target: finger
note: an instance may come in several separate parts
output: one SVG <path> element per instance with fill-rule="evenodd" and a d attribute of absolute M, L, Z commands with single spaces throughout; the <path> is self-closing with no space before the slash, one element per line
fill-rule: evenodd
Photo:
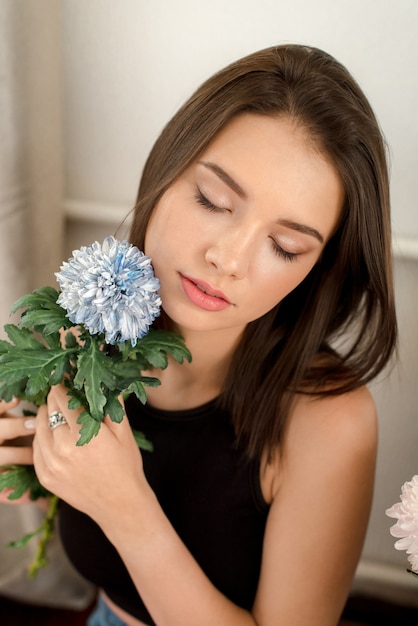
<path fill-rule="evenodd" d="M 49 426 L 49 421 L 48 417 L 49 413 L 48 405 L 43 405 L 39 407 L 36 419 L 36 434 L 34 440 L 34 449 L 41 441 L 43 446 L 49 446 L 52 440 L 52 432 Z"/>
<path fill-rule="evenodd" d="M 19 417 L 2 417 L 0 421 L 0 444 L 7 440 L 25 436 L 34 432 L 36 427 L 36 422 L 33 418 Z"/>
<path fill-rule="evenodd" d="M 42 410 L 41 414 L 38 413 L 38 418 L 37 422 L 42 425 L 41 438 L 43 441 L 54 442 L 54 444 L 59 442 L 64 444 L 69 441 L 75 444 L 80 428 L 77 422 L 79 411 L 72 411 L 68 409 L 68 395 L 65 387 L 58 386 L 52 388 L 48 396 L 46 408 Z"/>
<path fill-rule="evenodd" d="M 55 432 L 61 429 L 68 434 L 70 432 L 68 423 L 62 413 L 60 417 L 64 417 L 64 421 L 60 424 L 53 426 L 53 418 L 54 414 L 59 414 L 61 413 L 53 401 L 52 403 L 47 405 L 43 405 L 39 408 L 36 420 L 36 433 L 38 435 L 38 440 L 50 443 Z"/>
<path fill-rule="evenodd" d="M 22 447 L 2 446 L 0 449 L 0 465 L 29 465 L 33 464 L 33 447 Z"/>
<path fill-rule="evenodd" d="M 121 441 L 126 440 L 131 434 L 131 430 L 127 421 L 126 414 L 121 422 L 115 422 L 107 415 L 103 420 L 101 428 L 102 430 L 104 425 L 112 435 L 112 436 Z"/>
<path fill-rule="evenodd" d="M 39 480 L 41 480 L 41 474 L 39 470 L 44 467 L 45 467 L 44 454 L 48 456 L 50 450 L 52 445 L 52 433 L 48 423 L 48 409 L 46 404 L 39 407 L 36 419 L 36 434 L 33 443 L 33 461 Z"/>
<path fill-rule="evenodd" d="M 11 401 L 7 402 L 3 400 L 0 400 L 0 416 L 17 407 L 19 403 L 20 402 L 18 398 L 13 398 Z"/>
<path fill-rule="evenodd" d="M 70 430 L 79 430 L 79 425 L 76 423 L 81 411 L 69 409 L 68 404 L 69 398 L 67 389 L 63 384 L 52 387 L 47 399 L 48 411 L 49 416 L 56 411 L 61 412 L 64 416 Z"/>

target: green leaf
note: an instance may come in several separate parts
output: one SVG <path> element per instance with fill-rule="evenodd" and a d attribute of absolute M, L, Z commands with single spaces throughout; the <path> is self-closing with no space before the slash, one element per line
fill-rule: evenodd
<path fill-rule="evenodd" d="M 77 420 L 77 423 L 82 425 L 79 432 L 79 438 L 75 445 L 80 446 L 89 443 L 92 438 L 97 435 L 100 429 L 101 421 L 98 421 L 93 418 L 88 411 L 83 411 Z"/>
<path fill-rule="evenodd" d="M 51 309 L 41 309 L 29 311 L 23 313 L 19 324 L 21 328 L 33 328 L 38 331 L 44 336 L 57 332 L 62 328 L 68 327 L 69 321 L 64 309 L 56 305 Z"/>
<path fill-rule="evenodd" d="M 177 362 L 181 363 L 185 360 L 190 362 L 192 358 L 190 352 L 185 345 L 181 336 L 177 333 L 169 331 L 151 329 L 148 334 L 143 337 L 137 344 L 133 350 L 141 355 L 153 367 L 165 369 L 168 364 L 167 355 L 171 355 Z"/>
<path fill-rule="evenodd" d="M 35 472 L 34 467 L 30 465 L 6 465 L 0 467 L 0 491 L 7 489 L 13 490 L 7 497 L 11 500 L 17 500 L 28 492 L 32 500 L 36 500 L 40 497 L 46 497 L 50 493 L 40 484 Z"/>
<path fill-rule="evenodd" d="M 165 369 L 168 365 L 168 361 L 167 354 L 157 349 L 151 349 L 148 345 L 148 349 L 144 351 L 144 355 L 149 365 L 153 368 L 161 369 Z"/>
<path fill-rule="evenodd" d="M 157 387 L 161 385 L 161 381 L 158 378 L 154 377 L 141 376 L 139 380 L 146 386 L 153 387 Z"/>
<path fill-rule="evenodd" d="M 20 382 L 13 384 L 7 384 L 3 382 L 0 382 L 0 398 L 8 402 L 14 398 L 18 398 L 23 401 L 27 401 L 36 405 L 39 406 L 46 403 L 46 398 L 49 391 L 49 387 L 32 396 L 28 395 L 25 391 L 26 387 L 26 381 Z"/>
<path fill-rule="evenodd" d="M 56 382 L 57 376 L 53 374 L 57 371 L 61 376 L 57 382 L 62 381 L 62 373 L 68 371 L 70 366 L 69 362 L 70 352 L 66 350 L 59 349 L 55 350 L 40 347 L 40 349 L 22 349 L 14 348 L 0 357 L 0 365 L 2 382 L 9 386 L 22 381 L 26 381 L 25 393 L 31 397 L 46 389 L 50 384 L 50 379 Z"/>
<path fill-rule="evenodd" d="M 134 359 L 129 359 L 126 361 L 121 360 L 120 355 L 117 355 L 109 359 L 109 368 L 114 376 L 115 384 L 115 389 L 122 391 L 126 389 L 130 385 L 141 378 L 141 371 L 136 360 Z M 154 378 L 151 380 L 159 380 Z"/>
<path fill-rule="evenodd" d="M 69 328 L 71 323 L 64 308 L 56 303 L 59 293 L 56 289 L 47 286 L 36 290 L 30 294 L 23 295 L 12 307 L 12 314 L 21 309 L 25 309 L 21 314 L 18 326 L 23 329 L 33 329 L 45 338 L 52 334 L 56 333 L 62 328 Z"/>
<path fill-rule="evenodd" d="M 39 407 L 43 404 L 46 404 L 47 401 L 47 397 L 50 390 L 50 389 L 49 385 L 48 387 L 42 390 L 38 393 L 32 396 L 30 396 L 26 393 L 20 396 L 16 396 L 14 397 L 18 397 L 22 400 L 26 400 L 34 404 Z"/>
<path fill-rule="evenodd" d="M 51 373 L 49 379 L 49 383 L 51 386 L 56 385 L 61 383 L 65 375 L 71 372 L 71 365 L 69 357 L 71 355 L 67 352 L 62 351 L 62 358 L 57 358 L 55 362 L 55 369 Z"/>
<path fill-rule="evenodd" d="M 5 340 L 0 340 L 0 355 L 8 352 L 11 346 L 11 344 Z"/>
<path fill-rule="evenodd" d="M 25 535 L 21 538 L 20 539 L 8 542 L 7 546 L 11 548 L 16 548 L 20 549 L 26 546 L 29 541 L 36 536 L 41 532 L 41 528 L 38 528 L 33 531 Z"/>
<path fill-rule="evenodd" d="M 119 352 L 115 352 L 112 356 L 112 359 L 116 362 L 123 363 L 127 362 L 128 363 L 134 364 L 136 368 L 140 371 L 146 369 L 149 365 L 148 361 L 144 357 L 139 351 L 137 346 L 133 348 L 129 342 L 123 342 L 125 343 L 120 343 L 115 346 Z M 121 361 L 120 356 L 122 359 Z"/>
<path fill-rule="evenodd" d="M 30 399 L 25 396 L 26 380 L 21 380 L 12 384 L 1 379 L 0 384 L 0 398 L 6 401 L 6 402 L 10 402 L 13 398 Z"/>
<path fill-rule="evenodd" d="M 138 363 L 135 359 L 122 360 L 118 355 L 109 358 L 110 364 L 109 366 L 113 374 L 117 380 L 117 385 L 120 387 L 123 383 L 124 380 L 129 380 L 129 381 L 137 379 L 141 374 L 141 369 Z"/>
<path fill-rule="evenodd" d="M 192 356 L 189 350 L 183 345 L 174 345 L 168 346 L 167 351 L 174 360 L 180 364 L 182 364 L 185 360 L 190 363 L 192 360 Z"/>
<path fill-rule="evenodd" d="M 92 417 L 97 420 L 102 420 L 104 415 L 103 410 L 106 403 L 106 397 L 103 391 L 104 386 L 109 388 L 110 390 L 115 389 L 115 378 L 112 372 L 111 359 L 103 352 L 99 348 L 96 341 L 92 340 L 87 346 L 87 343 L 77 358 L 77 372 L 74 378 L 74 386 L 78 389 L 83 389 L 88 403 L 88 409 Z"/>
<path fill-rule="evenodd" d="M 139 380 L 134 382 L 130 385 L 129 386 L 126 391 L 130 393 L 134 393 L 138 399 L 139 399 L 142 404 L 145 404 L 147 400 L 147 397 L 144 384 Z"/>
<path fill-rule="evenodd" d="M 87 400 L 85 396 L 84 392 L 72 387 L 71 382 L 67 380 L 64 381 L 69 390 L 67 395 L 69 395 L 68 406 L 71 410 L 75 410 L 79 408 L 87 406 Z"/>
<path fill-rule="evenodd" d="M 124 390 L 127 394 L 134 393 L 139 400 L 140 400 L 142 404 L 145 404 L 147 400 L 145 386 L 153 387 L 157 387 L 162 383 L 158 378 L 150 377 L 141 377 L 134 381 Z"/>
<path fill-rule="evenodd" d="M 132 429 L 132 432 L 134 436 L 136 442 L 139 448 L 146 451 L 153 452 L 154 448 L 153 444 L 146 437 L 142 432 Z"/>
<path fill-rule="evenodd" d="M 11 312 L 12 314 L 23 308 L 28 309 L 48 308 L 49 305 L 56 304 L 59 294 L 59 292 L 54 288 L 50 286 L 47 286 L 35 289 L 32 293 L 26 294 L 17 300 L 12 307 Z"/>
<path fill-rule="evenodd" d="M 29 350 L 46 349 L 43 343 L 37 340 L 31 331 L 27 329 L 21 329 L 17 326 L 13 324 L 7 324 L 3 326 L 9 338 L 13 343 L 15 347 L 24 350 Z M 12 349 L 9 345 L 9 350 Z"/>
<path fill-rule="evenodd" d="M 123 407 L 120 402 L 118 398 L 119 394 L 119 390 L 115 392 L 109 392 L 109 396 L 104 411 L 105 415 L 109 415 L 110 419 L 114 422 L 119 423 L 123 420 L 125 414 Z"/>
<path fill-rule="evenodd" d="M 70 349 L 74 349 L 78 347 L 79 345 L 77 341 L 77 339 L 73 332 L 70 331 L 65 334 L 65 344 L 66 348 Z"/>
<path fill-rule="evenodd" d="M 126 360 L 133 354 L 134 350 L 130 342 L 126 341 L 122 343 L 118 343 L 116 346 L 119 352 L 121 353 L 123 360 Z"/>
<path fill-rule="evenodd" d="M 51 333 L 47 335 L 44 337 L 45 341 L 49 348 L 54 349 L 58 349 L 62 347 L 61 342 L 61 336 L 60 332 L 54 332 L 56 333 Z"/>

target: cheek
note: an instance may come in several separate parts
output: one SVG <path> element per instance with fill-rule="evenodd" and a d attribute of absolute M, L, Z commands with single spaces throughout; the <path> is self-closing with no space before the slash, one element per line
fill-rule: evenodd
<path fill-rule="evenodd" d="M 298 286 L 307 276 L 316 262 L 313 261 L 307 264 L 296 261 L 294 263 L 277 260 L 280 265 L 278 270 L 271 273 L 261 272 L 256 280 L 257 289 L 256 290 L 257 294 L 254 293 L 254 300 L 258 299 L 263 304 L 270 309 L 274 307 Z"/>
<path fill-rule="evenodd" d="M 168 249 L 172 244 L 173 239 L 177 236 L 178 229 L 174 227 L 174 224 L 171 224 L 170 214 L 164 213 L 159 209 L 152 217 L 148 225 L 145 238 L 144 249 L 145 254 L 151 257 L 153 264 L 158 262 L 158 258 L 164 255 Z"/>
<path fill-rule="evenodd" d="M 166 216 L 160 215 L 149 226 L 145 240 L 145 254 L 150 257 L 156 277 L 160 280 L 161 286 L 170 284 L 173 276 L 173 270 L 181 269 L 179 264 L 190 247 L 190 242 L 194 239 L 187 237 L 181 224 L 171 215 Z"/>
<path fill-rule="evenodd" d="M 196 222 L 195 215 L 193 211 L 188 210 L 186 203 L 178 198 L 173 193 L 165 196 L 155 210 L 148 225 L 145 241 L 145 253 L 151 255 L 149 251 L 153 250 L 159 253 L 166 248 L 173 248 L 177 246 L 183 247 L 189 245 L 191 241 L 194 241 L 195 237 L 199 231 L 199 226 Z"/>

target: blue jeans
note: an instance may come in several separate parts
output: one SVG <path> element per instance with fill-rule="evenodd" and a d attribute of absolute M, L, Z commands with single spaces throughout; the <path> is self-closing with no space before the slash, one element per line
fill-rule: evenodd
<path fill-rule="evenodd" d="M 97 604 L 93 612 L 89 617 L 87 621 L 87 626 L 126 626 L 126 623 L 121 620 L 117 615 L 115 615 L 99 595 Z"/>

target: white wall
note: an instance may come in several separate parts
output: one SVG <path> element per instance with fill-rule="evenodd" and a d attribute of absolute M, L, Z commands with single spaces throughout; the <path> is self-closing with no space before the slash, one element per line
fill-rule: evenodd
<path fill-rule="evenodd" d="M 418 235 L 416 199 L 416 173 L 418 169 L 418 126 L 416 122 L 418 106 L 418 55 L 415 47 L 418 34 L 418 2 L 414 0 L 309 0 L 217 0 L 205 1 L 177 0 L 62 0 L 64 37 L 67 183 L 67 196 L 130 205 L 134 196 L 141 167 L 152 143 L 164 123 L 197 86 L 213 72 L 239 56 L 270 45 L 291 41 L 314 45 L 325 49 L 347 65 L 364 89 L 376 111 L 389 143 L 392 156 L 394 220 L 395 231 L 401 235 Z"/>
<path fill-rule="evenodd" d="M 64 59 L 65 205 L 70 218 L 67 227 L 67 250 L 113 231 L 133 203 L 141 170 L 148 151 L 163 125 L 195 88 L 214 71 L 242 55 L 273 44 L 287 42 L 305 43 L 323 48 L 343 62 L 357 79 L 370 99 L 389 143 L 392 165 L 393 231 L 415 251 L 418 234 L 418 123 L 418 55 L 416 51 L 418 32 L 418 2 L 414 0 L 269 0 L 192 1 L 188 0 L 62 0 L 63 52 Z M 394 550 L 389 528 L 392 522 L 384 514 L 385 509 L 398 499 L 401 484 L 418 471 L 417 443 L 418 437 L 417 405 L 418 333 L 416 321 L 418 306 L 418 262 L 413 256 L 396 260 L 396 289 L 401 332 L 400 362 L 388 379 L 373 386 L 381 420 L 381 432 L 375 502 L 359 578 L 362 587 L 387 595 L 386 578 L 391 589 L 399 587 L 397 598 L 403 601 L 402 589 L 406 589 L 405 600 L 418 602 L 411 578 L 405 572 L 406 556 Z"/>

